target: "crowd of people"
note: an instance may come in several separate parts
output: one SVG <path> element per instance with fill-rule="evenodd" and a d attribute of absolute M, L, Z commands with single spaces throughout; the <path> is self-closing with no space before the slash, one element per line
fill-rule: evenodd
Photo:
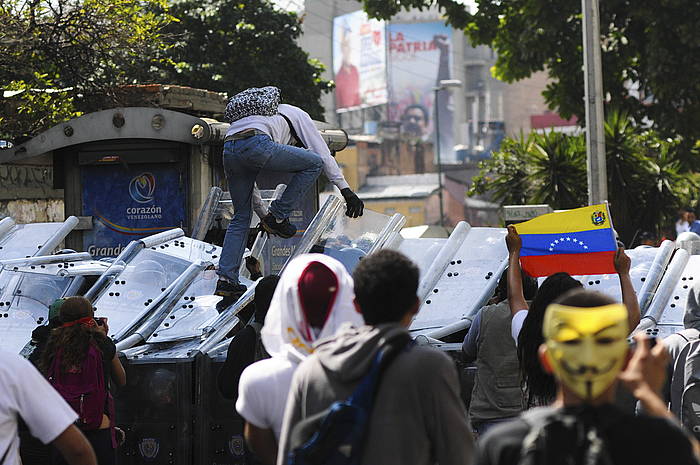
<path fill-rule="evenodd" d="M 373 374 L 380 353 L 405 336 L 418 308 L 418 269 L 409 259 L 396 251 L 382 250 L 363 259 L 351 276 L 333 258 L 313 253 L 296 258 L 283 272 L 262 328 L 262 342 L 270 357 L 251 364 L 241 373 L 235 409 L 246 420 L 245 439 L 259 463 L 280 465 L 297 463 L 476 464 L 697 464 L 700 448 L 691 431 L 685 431 L 669 408 L 669 367 L 673 365 L 666 345 L 637 334 L 631 345 L 627 337 L 640 321 L 640 311 L 629 274 L 631 261 L 622 248 L 617 252 L 614 264 L 619 276 L 622 303 L 601 294 L 584 290 L 582 284 L 566 273 L 555 273 L 540 284 L 522 272 L 519 261 L 520 239 L 514 226 L 508 228 L 509 267 L 500 280 L 492 300 L 477 313 L 462 343 L 464 356 L 478 367 L 468 411 L 460 396 L 459 375 L 453 361 L 442 352 L 429 346 L 400 343 L 396 356 L 382 372 L 359 441 L 348 448 L 348 461 L 299 461 L 319 440 L 332 442 L 324 433 L 333 427 L 332 411 L 353 402 Z M 698 337 L 697 289 L 689 295 L 687 330 L 669 339 L 671 348 Z M 637 412 L 620 401 L 620 387 L 637 401 Z M 237 383 L 237 379 L 220 380 L 221 385 Z"/>
<path fill-rule="evenodd" d="M 559 272 L 538 283 L 521 271 L 519 256 L 521 243 L 515 227 L 510 225 L 506 239 L 510 263 L 499 282 L 492 300 L 477 313 L 463 341 L 463 356 L 478 367 L 468 411 L 460 394 L 459 374 L 453 360 L 437 348 L 412 342 L 407 330 L 419 308 L 417 266 L 399 252 L 384 249 L 362 259 L 351 276 L 335 258 L 320 254 L 304 254 L 291 261 L 280 276 L 261 277 L 255 292 L 253 318 L 233 338 L 217 384 L 224 395 L 235 400 L 236 411 L 244 420 L 249 462 L 280 465 L 293 463 L 436 464 L 696 464 L 700 447 L 691 431 L 685 431 L 668 407 L 672 390 L 668 374 L 684 345 L 699 338 L 699 287 L 688 294 L 686 330 L 652 346 L 648 338 L 636 335 L 632 346 L 627 337 L 640 321 L 640 311 L 629 276 L 630 260 L 621 248 L 615 256 L 615 268 L 619 274 L 622 303 L 586 289 L 573 277 Z M 31 358 L 37 366 L 13 354 L 2 354 L 0 417 L 2 464 L 115 464 L 115 451 L 122 434 L 116 425 L 109 384 L 124 385 L 126 377 L 104 319 L 95 317 L 89 300 L 73 296 L 53 304 L 49 327 L 34 335 L 41 347 Z M 336 434 L 322 434 L 335 426 L 332 411 L 352 405 L 363 395 L 366 420 L 353 416 L 353 425 L 362 424 L 361 430 L 334 444 Z M 298 460 L 322 441 L 325 448 L 347 450 L 347 462 Z M 638 401 L 637 411 L 627 409 L 618 401 L 620 386 Z"/>

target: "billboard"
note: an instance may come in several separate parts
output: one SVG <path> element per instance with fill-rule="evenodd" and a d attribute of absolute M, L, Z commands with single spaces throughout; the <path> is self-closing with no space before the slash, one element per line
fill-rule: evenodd
<path fill-rule="evenodd" d="M 84 249 L 96 257 L 117 256 L 130 241 L 170 229 L 183 226 L 185 219 L 185 191 L 178 165 L 174 164 L 134 164 L 129 166 L 123 165 L 86 166 L 81 167 L 83 215 L 93 217 L 93 229 L 83 232 Z"/>
<path fill-rule="evenodd" d="M 450 90 L 439 91 L 436 106 L 434 89 L 441 80 L 451 79 L 452 30 L 442 22 L 427 22 L 423 23 L 390 24 L 388 28 L 388 67 L 390 94 L 389 103 L 389 120 L 401 122 L 402 133 L 419 141 L 436 141 L 436 109 L 437 105 L 440 131 L 439 139 L 442 163 L 455 161 L 453 137 L 453 108 Z"/>
<path fill-rule="evenodd" d="M 336 110 L 342 110 L 355 107 L 379 105 L 387 103 L 386 58 L 386 38 L 384 22 L 368 18 L 364 11 L 358 11 L 333 18 L 333 65 L 335 88 Z"/>

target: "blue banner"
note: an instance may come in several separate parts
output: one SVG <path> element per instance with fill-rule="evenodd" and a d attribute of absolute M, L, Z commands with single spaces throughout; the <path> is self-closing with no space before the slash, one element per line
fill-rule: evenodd
<path fill-rule="evenodd" d="M 116 256 L 131 241 L 173 228 L 183 227 L 186 216 L 185 208 L 186 202 L 185 181 L 181 176 L 178 166 L 174 164 L 138 164 L 129 166 L 121 165 L 81 166 L 82 190 L 82 204 L 83 216 L 93 216 L 93 230 L 83 232 L 83 249 L 96 257 Z"/>

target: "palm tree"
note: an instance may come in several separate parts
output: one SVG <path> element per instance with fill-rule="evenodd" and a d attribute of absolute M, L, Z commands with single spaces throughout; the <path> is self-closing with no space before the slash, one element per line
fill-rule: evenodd
<path fill-rule="evenodd" d="M 662 139 L 655 132 L 636 126 L 626 113 L 609 108 L 605 124 L 608 196 L 615 227 L 621 239 L 629 245 L 640 231 L 646 231 L 660 235 L 673 223 L 678 209 L 689 204 L 700 183 L 697 175 L 688 170 L 681 143 L 677 141 Z M 567 135 L 551 131 L 544 134 L 532 133 L 526 137 L 521 133 L 518 139 L 505 138 L 501 149 L 480 165 L 481 172 L 475 179 L 469 195 L 488 193 L 503 204 L 519 204 L 546 203 L 556 209 L 567 209 L 586 205 L 587 197 L 585 139 L 583 135 Z"/>
<path fill-rule="evenodd" d="M 566 209 L 575 208 L 585 203 L 587 186 L 586 177 L 585 140 L 580 136 L 570 136 L 552 131 L 542 134 L 535 134 L 532 144 L 528 153 L 528 164 L 530 168 L 529 182 L 532 187 L 531 201 L 535 203 L 545 203 L 556 209 Z"/>

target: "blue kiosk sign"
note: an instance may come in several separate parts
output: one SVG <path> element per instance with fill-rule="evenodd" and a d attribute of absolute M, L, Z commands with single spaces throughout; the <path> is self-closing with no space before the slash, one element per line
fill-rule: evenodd
<path fill-rule="evenodd" d="M 186 212 L 186 194 L 178 164 L 141 164 L 123 165 L 114 164 L 98 166 L 82 166 L 82 203 L 83 215 L 93 217 L 93 229 L 83 234 L 83 246 L 86 251 L 97 257 L 117 256 L 130 241 L 184 225 Z"/>

